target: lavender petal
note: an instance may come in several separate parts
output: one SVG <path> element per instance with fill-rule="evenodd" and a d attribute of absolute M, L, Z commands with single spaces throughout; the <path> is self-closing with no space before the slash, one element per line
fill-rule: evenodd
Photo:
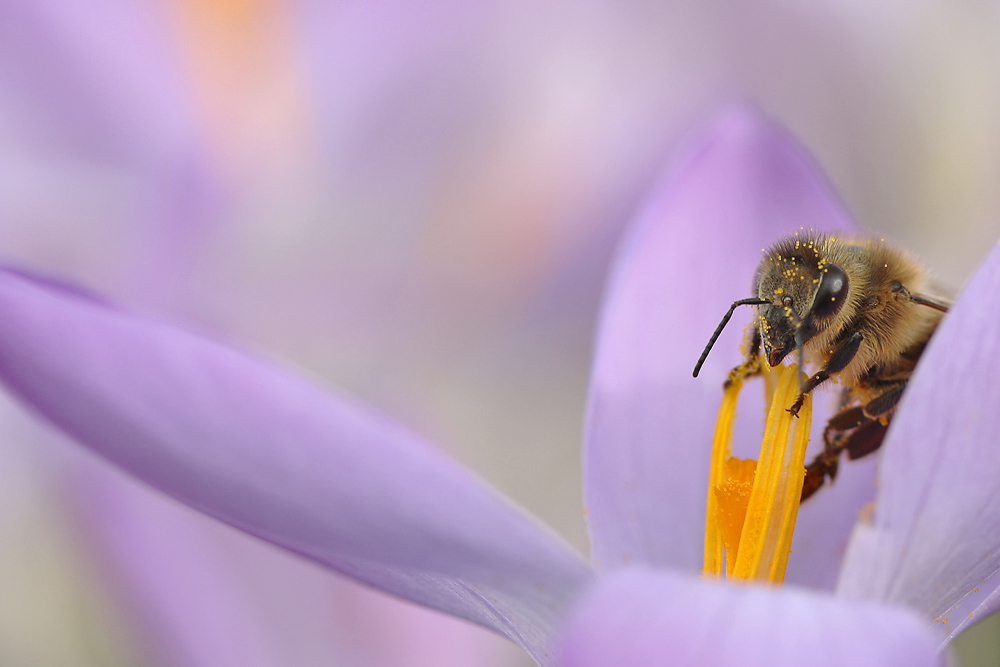
<path fill-rule="evenodd" d="M 697 380 L 690 373 L 714 328 L 733 300 L 747 297 L 762 247 L 802 227 L 833 231 L 851 228 L 851 222 L 801 149 L 781 130 L 753 110 L 739 108 L 720 115 L 692 141 L 656 187 L 623 240 L 608 286 L 598 333 L 587 414 L 584 456 L 585 494 L 595 565 L 608 569 L 635 562 L 698 571 L 701 565 L 705 499 L 712 428 L 726 371 L 740 362 L 740 340 L 752 314 L 744 308 L 721 336 Z M 760 446 L 762 392 L 747 390 L 735 432 L 744 437 L 733 448 Z M 828 541 L 846 543 L 847 526 L 839 536 L 824 525 L 808 543 L 823 551 Z"/>
<path fill-rule="evenodd" d="M 541 652 L 554 622 L 590 575 L 585 565 L 569 547 L 412 433 L 380 415 L 237 350 L 11 273 L 0 271 L 0 378 L 15 395 L 70 436 L 141 480 L 203 512 L 383 590 L 475 622 L 513 639 L 543 664 L 548 660 Z"/>
<path fill-rule="evenodd" d="M 731 586 L 679 574 L 627 568 L 606 578 L 585 597 L 566 625 L 558 651 L 562 667 L 677 665 L 767 667 L 810 665 L 814 667 L 838 666 L 893 667 L 900 665 L 927 667 L 944 664 L 935 635 L 922 620 L 906 608 L 868 602 L 851 602 L 802 589 Z"/>
<path fill-rule="evenodd" d="M 847 595 L 908 605 L 940 623 L 942 631 L 952 634 L 948 626 L 966 622 L 965 613 L 975 612 L 979 619 L 997 608 L 996 586 L 983 586 L 1000 568 L 1000 451 L 995 440 L 1000 430 L 1000 385 L 996 381 L 1000 364 L 1000 248 L 999 244 L 972 278 L 930 342 L 907 389 L 882 448 L 880 483 L 872 518 L 855 529 L 837 591 Z M 962 618 L 948 618 L 957 605 L 962 605 Z"/>

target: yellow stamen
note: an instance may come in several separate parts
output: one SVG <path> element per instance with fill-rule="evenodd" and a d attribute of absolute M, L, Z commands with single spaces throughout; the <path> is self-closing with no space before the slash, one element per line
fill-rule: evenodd
<path fill-rule="evenodd" d="M 704 562 L 704 574 L 720 578 L 725 561 L 727 579 L 782 583 L 799 504 L 804 476 L 804 459 L 811 418 L 811 397 L 807 395 L 796 422 L 793 446 L 787 446 L 793 417 L 787 410 L 798 396 L 798 368 L 792 366 L 776 369 L 777 386 L 769 403 L 767 422 L 758 461 L 744 461 L 730 457 L 732 424 L 742 381 L 732 381 L 725 391 L 714 434 L 707 504 Z"/>
<path fill-rule="evenodd" d="M 721 532 L 726 558 L 727 576 L 733 576 L 733 569 L 735 565 L 749 500 L 751 496 L 757 461 L 729 458 L 724 463 L 724 479 L 713 490 L 717 499 L 719 528 Z"/>
<path fill-rule="evenodd" d="M 721 576 L 724 545 L 719 518 L 718 500 L 715 490 L 724 481 L 725 462 L 730 456 L 730 448 L 732 424 L 735 414 L 737 396 L 742 386 L 742 379 L 734 378 L 726 387 L 716 422 L 710 466 L 710 475 L 708 487 L 703 567 L 705 575 Z"/>

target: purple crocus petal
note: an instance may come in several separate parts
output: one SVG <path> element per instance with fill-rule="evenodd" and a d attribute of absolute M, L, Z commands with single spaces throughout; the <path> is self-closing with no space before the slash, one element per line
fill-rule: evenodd
<path fill-rule="evenodd" d="M 237 532 L 127 478 L 99 461 L 78 461 L 67 471 L 79 514 L 119 599 L 123 599 L 130 621 L 143 639 L 143 663 L 181 667 L 276 667 L 282 665 L 344 664 L 346 655 L 338 651 L 333 632 L 335 625 L 331 574 Z M 266 577 L 254 577 L 250 556 L 271 559 Z M 282 606 L 261 598 L 268 587 L 287 596 Z"/>
<path fill-rule="evenodd" d="M 172 23 L 157 3 L 103 2 L 59 2 L 51 0 L 10 0 L 0 4 L 0 80 L 6 83 L 20 105 L 27 101 L 29 107 L 16 109 L 30 125 L 25 134 L 42 141 L 59 143 L 93 157 L 124 161 L 144 168 L 160 164 L 167 158 L 186 152 L 195 133 L 188 96 L 183 93 L 181 61 L 173 50 L 169 28 Z"/>
<path fill-rule="evenodd" d="M 143 282 L 141 301 L 177 307 L 168 297 L 184 290 L 183 279 L 190 279 L 192 255 L 181 267 L 179 247 L 199 247 L 203 253 L 212 234 L 220 225 L 220 188 L 198 126 L 173 28 L 172 8 L 164 3 L 80 0 L 11 0 L 0 3 L 0 79 L 2 115 L 10 118 L 9 167 L 0 163 L 0 177 L 13 197 L 4 197 L 4 227 L 0 241 L 6 253 L 40 255 L 36 248 L 53 246 L 52 238 L 63 238 L 75 227 L 94 233 L 89 206 L 95 201 L 117 202 L 99 214 L 103 225 L 114 226 L 118 252 L 91 258 L 69 250 L 69 271 L 100 277 L 106 285 L 135 285 L 136 267 L 158 279 Z M 110 167 L 118 187 L 110 188 L 104 172 Z M 65 268 L 67 257 L 55 251 L 56 256 Z M 128 248 L 133 237 L 140 248 Z M 123 190 L 118 179 L 127 173 Z"/>
<path fill-rule="evenodd" d="M 883 447 L 879 490 L 873 517 L 855 530 L 838 590 L 844 594 L 906 604 L 943 623 L 952 607 L 970 595 L 979 600 L 969 609 L 963 605 L 963 615 L 982 603 L 977 615 L 980 619 L 998 606 L 994 589 L 982 587 L 1000 568 L 1000 453 L 996 440 L 1000 429 L 1000 385 L 995 381 L 1000 370 L 1000 244 L 996 247 L 974 276 L 931 341 L 906 392 Z M 952 617 L 949 623 L 966 620 Z"/>
<path fill-rule="evenodd" d="M 602 580 L 583 600 L 564 629 L 558 652 L 561 667 L 676 665 L 770 667 L 809 665 L 815 667 L 836 666 L 893 667 L 900 665 L 927 667 L 945 664 L 937 649 L 938 641 L 925 622 L 906 608 L 867 602 L 847 601 L 803 589 L 729 586 L 674 573 L 627 569 Z"/>
<path fill-rule="evenodd" d="M 222 524 L 132 480 L 94 457 L 79 455 L 68 470 L 76 508 L 113 591 L 125 604 L 129 622 L 143 640 L 142 663 L 168 667 L 297 667 L 376 664 L 384 667 L 421 665 L 471 665 L 481 661 L 500 640 L 470 624 L 402 602 L 347 581 L 313 563 Z"/>
<path fill-rule="evenodd" d="M 8 272 L 0 272 L 0 378 L 22 400 L 83 444 L 158 489 L 214 517 L 391 593 L 476 622 L 511 638 L 545 665 L 542 649 L 554 621 L 589 576 L 587 567 L 570 548 L 413 434 L 377 414 L 236 350 Z"/>
<path fill-rule="evenodd" d="M 857 461 L 842 460 L 836 482 L 829 483 L 800 508 L 799 518 L 793 538 L 785 578 L 786 582 L 818 589 L 833 591 L 837 584 L 841 566 L 854 526 L 874 497 L 877 481 L 877 456 L 871 456 Z M 825 426 L 827 418 L 816 415 L 814 425 L 821 429 Z M 818 450 L 824 443 L 813 428 L 814 442 Z"/>
<path fill-rule="evenodd" d="M 712 429 L 726 371 L 740 361 L 740 341 L 751 312 L 739 313 L 719 340 L 697 380 L 691 378 L 692 369 L 710 335 L 731 302 L 747 296 L 762 247 L 801 227 L 831 231 L 851 228 L 851 222 L 803 151 L 782 131 L 755 111 L 741 108 L 724 113 L 704 130 L 660 181 L 624 239 L 606 294 L 591 381 L 584 450 L 584 485 L 595 564 L 608 569 L 635 562 L 694 571 L 701 569 L 705 496 Z M 736 434 L 759 437 L 761 407 L 746 409 Z M 747 403 L 761 405 L 760 391 L 747 391 Z"/>
<path fill-rule="evenodd" d="M 984 620 L 1000 608 L 1000 570 L 991 576 L 964 598 L 947 610 L 947 615 L 934 620 L 941 622 L 938 629 L 944 633 L 942 643 L 948 643 L 969 628 Z"/>

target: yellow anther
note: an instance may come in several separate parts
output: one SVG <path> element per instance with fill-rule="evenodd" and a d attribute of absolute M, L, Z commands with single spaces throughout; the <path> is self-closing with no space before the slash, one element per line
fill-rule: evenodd
<path fill-rule="evenodd" d="M 707 504 L 704 556 L 704 572 L 706 576 L 721 577 L 724 562 L 727 579 L 754 581 L 780 584 L 783 580 L 804 478 L 804 460 L 811 415 L 811 398 L 807 395 L 795 424 L 793 443 L 788 442 L 793 418 L 787 409 L 796 399 L 799 385 L 797 367 L 791 366 L 772 370 L 768 375 L 778 375 L 777 386 L 769 403 L 767 422 L 758 461 L 733 459 L 730 455 L 731 434 L 737 399 L 743 381 L 733 382 L 725 391 L 714 433 Z"/>

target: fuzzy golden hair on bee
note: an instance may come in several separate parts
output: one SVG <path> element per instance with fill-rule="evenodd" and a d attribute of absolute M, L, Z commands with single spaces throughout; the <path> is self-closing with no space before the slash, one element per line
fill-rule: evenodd
<path fill-rule="evenodd" d="M 796 415 L 806 395 L 831 379 L 842 384 L 846 410 L 833 418 L 824 435 L 826 450 L 808 469 L 803 499 L 819 488 L 826 476 L 833 480 L 840 452 L 846 450 L 852 459 L 877 449 L 908 380 L 926 344 L 948 306 L 944 300 L 924 295 L 928 281 L 926 270 L 909 253 L 881 239 L 804 232 L 783 238 L 766 250 L 752 281 L 752 297 L 734 302 L 709 341 L 694 370 L 695 376 L 736 307 L 743 305 L 757 306 L 749 353 L 744 363 L 730 371 L 727 382 L 760 374 L 763 362 L 776 367 L 790 354 L 818 368 L 801 384 L 798 399 L 787 409 Z"/>

